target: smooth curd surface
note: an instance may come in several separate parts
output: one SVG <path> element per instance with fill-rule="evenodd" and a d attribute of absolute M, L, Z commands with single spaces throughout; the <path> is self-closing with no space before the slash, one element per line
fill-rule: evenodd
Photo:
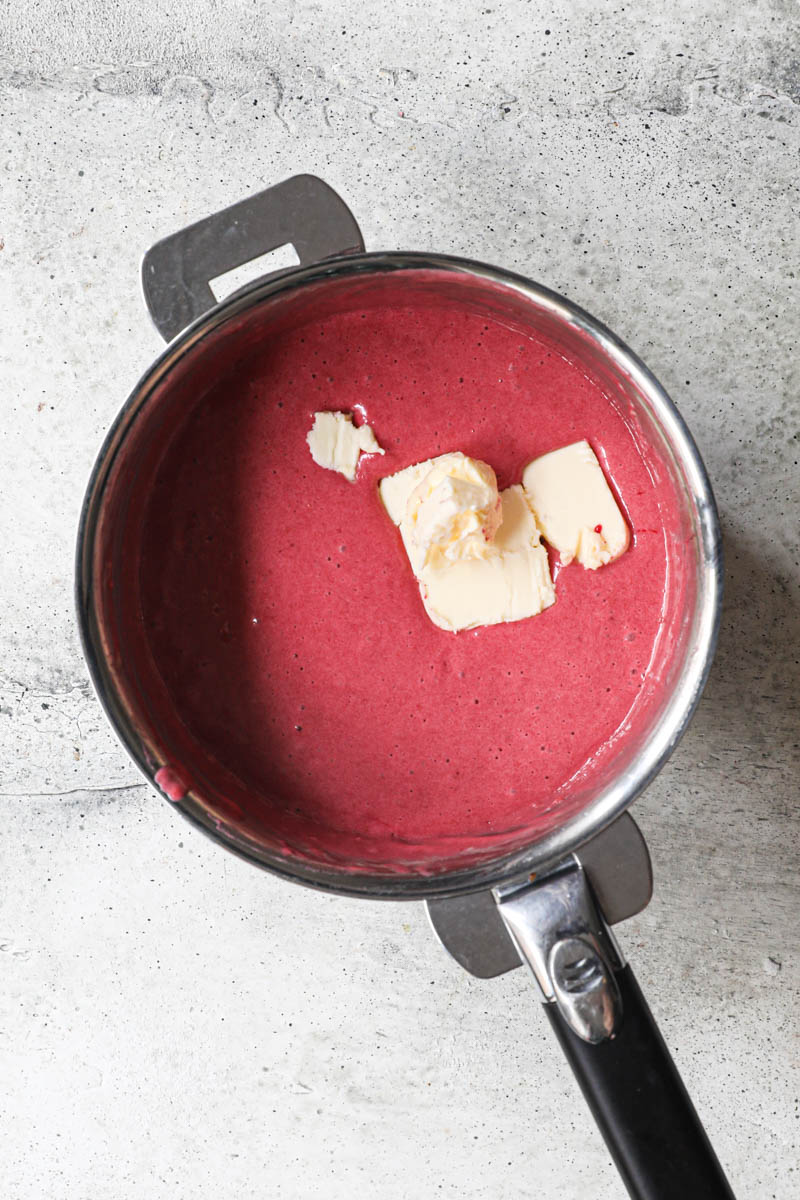
<path fill-rule="evenodd" d="M 656 486 L 623 415 L 589 378 L 543 343 L 497 322 L 434 300 L 411 308 L 390 305 L 321 319 L 262 343 L 257 355 L 215 386 L 173 437 L 162 462 L 142 532 L 141 615 L 152 656 L 171 703 L 198 744 L 244 785 L 247 807 L 299 853 L 338 855 L 419 865 L 514 829 L 531 828 L 558 809 L 577 774 L 583 780 L 602 764 L 643 689 L 659 632 L 667 569 L 662 486 Z M 598 573 L 550 565 L 557 576 L 557 603 L 533 619 L 458 634 L 446 634 L 428 621 L 402 545 L 379 500 L 377 480 L 414 463 L 456 449 L 493 465 L 501 489 L 517 483 L 531 458 L 589 436 L 634 531 L 630 551 Z M 313 464 L 305 438 L 314 412 L 352 410 L 360 405 L 386 456 L 361 459 L 355 484 Z"/>

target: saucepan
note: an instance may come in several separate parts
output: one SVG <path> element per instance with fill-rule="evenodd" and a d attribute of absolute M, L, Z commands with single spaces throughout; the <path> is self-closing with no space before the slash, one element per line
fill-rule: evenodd
<path fill-rule="evenodd" d="M 90 480 L 80 522 L 77 556 L 77 604 L 83 648 L 97 693 L 118 735 L 140 769 L 184 817 L 228 849 L 287 880 L 343 895 L 426 901 L 432 925 L 447 950 L 465 969 L 486 979 L 526 963 L 535 978 L 546 1012 L 631 1195 L 642 1200 L 733 1195 L 611 926 L 643 909 L 651 895 L 652 879 L 646 843 L 626 810 L 664 764 L 684 731 L 701 694 L 715 649 L 722 587 L 720 531 L 714 500 L 700 455 L 677 409 L 649 370 L 611 331 L 562 296 L 519 275 L 472 260 L 425 253 L 365 253 L 358 226 L 344 202 L 322 180 L 306 175 L 287 180 L 156 243 L 143 259 L 143 286 L 148 310 L 169 345 L 133 390 L 105 440 Z M 434 287 L 454 305 L 488 313 L 516 330 L 534 329 L 598 379 L 652 447 L 674 498 L 672 553 L 679 558 L 681 589 L 664 619 L 663 652 L 641 713 L 620 732 L 604 766 L 530 821 L 482 839 L 438 843 L 407 861 L 386 857 L 373 837 L 300 842 L 237 778 L 235 761 L 217 770 L 155 694 L 160 685 L 142 650 L 144 620 L 138 605 L 138 524 L 166 445 L 179 421 L 191 421 L 195 405 L 209 385 L 244 362 L 268 331 L 289 329 L 307 314 L 357 302 L 365 308 L 388 287 L 414 295 Z M 289 243 L 300 265 L 263 276 L 218 304 L 210 285 L 220 276 Z M 480 779 L 473 778 L 471 804 L 480 805 Z"/>

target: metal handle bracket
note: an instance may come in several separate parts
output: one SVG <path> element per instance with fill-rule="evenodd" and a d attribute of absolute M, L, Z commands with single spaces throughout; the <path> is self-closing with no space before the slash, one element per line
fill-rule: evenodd
<path fill-rule="evenodd" d="M 621 1000 L 614 972 L 623 965 L 621 953 L 593 898 L 583 869 L 576 861 L 541 880 L 495 892 L 499 912 L 522 958 L 530 967 L 546 1001 L 556 1003 L 565 1019 L 574 1032 L 586 1041 L 596 1043 L 614 1036 L 621 1019 Z"/>
<path fill-rule="evenodd" d="M 626 812 L 554 869 L 559 869 L 577 861 L 585 871 L 596 903 L 608 925 L 614 925 L 631 917 L 645 908 L 651 898 L 653 882 L 650 860 L 644 838 L 630 814 Z M 522 960 L 503 920 L 492 891 L 481 891 L 450 898 L 426 900 L 428 915 L 435 934 L 449 954 L 468 972 L 480 978 L 493 978 L 522 965 Z M 513 886 L 518 887 L 529 881 L 526 873 Z"/>

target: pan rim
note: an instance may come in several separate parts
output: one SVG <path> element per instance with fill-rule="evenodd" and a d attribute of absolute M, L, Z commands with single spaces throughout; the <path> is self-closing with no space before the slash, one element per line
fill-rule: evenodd
<path fill-rule="evenodd" d="M 278 876 L 323 891 L 375 899 L 413 899 L 442 898 L 488 888 L 543 869 L 577 849 L 627 809 L 664 766 L 686 730 L 705 686 L 716 646 L 720 620 L 722 589 L 722 546 L 718 514 L 706 468 L 686 423 L 664 388 L 637 355 L 607 327 L 565 297 L 521 275 L 471 259 L 420 252 L 395 251 L 348 255 L 253 282 L 205 312 L 170 342 L 140 378 L 109 429 L 93 466 L 80 514 L 76 554 L 76 607 L 81 643 L 95 691 L 115 731 L 136 765 L 155 789 L 154 770 L 114 688 L 99 641 L 94 615 L 92 552 L 109 472 L 126 436 L 150 396 L 178 362 L 227 323 L 284 292 L 349 275 L 410 270 L 450 271 L 509 288 L 586 334 L 616 366 L 622 368 L 648 398 L 682 467 L 697 510 L 703 580 L 695 613 L 698 634 L 681 667 L 679 677 L 647 747 L 628 768 L 577 814 L 519 851 L 503 852 L 478 864 L 433 874 L 383 874 L 375 871 L 343 869 L 298 859 L 292 861 L 229 835 L 190 795 L 172 805 L 202 832 L 246 860 Z"/>

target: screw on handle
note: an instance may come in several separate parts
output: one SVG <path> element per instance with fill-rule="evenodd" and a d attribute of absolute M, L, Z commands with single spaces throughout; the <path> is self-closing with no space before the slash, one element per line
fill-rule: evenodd
<path fill-rule="evenodd" d="M 159 241 L 145 253 L 142 264 L 142 284 L 147 308 L 159 332 L 168 341 L 217 303 L 209 281 L 288 243 L 294 247 L 302 267 L 336 256 L 363 251 L 364 245 L 360 230 L 349 208 L 333 189 L 314 175 L 297 175 L 260 192 Z"/>
<path fill-rule="evenodd" d="M 593 941 L 583 936 L 569 936 L 554 943 L 548 958 L 548 969 L 555 995 L 555 1000 L 571 1027 L 585 1040 L 597 1043 L 613 1035 L 622 1014 L 622 1003 L 613 973 L 609 968 L 605 957 Z"/>

